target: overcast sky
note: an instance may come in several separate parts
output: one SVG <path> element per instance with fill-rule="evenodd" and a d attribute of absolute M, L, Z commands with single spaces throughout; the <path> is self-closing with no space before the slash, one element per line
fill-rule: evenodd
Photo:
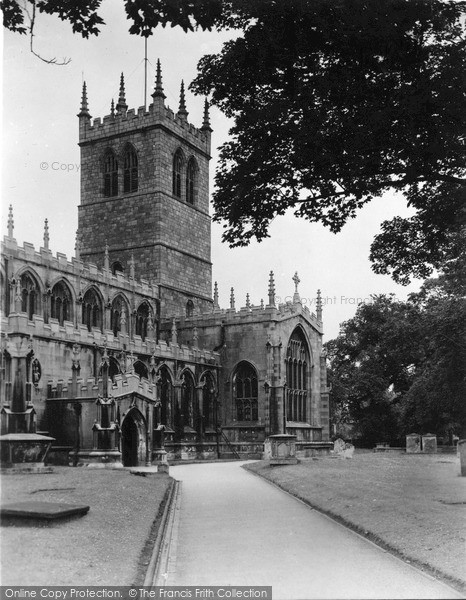
<path fill-rule="evenodd" d="M 127 103 L 131 109 L 144 104 L 144 41 L 129 34 L 122 1 L 104 0 L 101 13 L 106 22 L 100 35 L 87 41 L 71 33 L 71 27 L 54 17 L 39 15 L 36 23 L 35 50 L 45 58 L 72 59 L 67 66 L 47 65 L 31 54 L 28 37 L 6 32 L 4 37 L 3 90 L 2 234 L 6 234 L 6 220 L 9 203 L 13 205 L 15 227 L 14 234 L 19 244 L 27 241 L 38 247 L 42 245 L 44 218 L 49 220 L 51 250 L 73 256 L 79 198 L 78 114 L 83 78 L 87 83 L 90 114 L 95 118 L 109 114 L 112 97 L 117 101 L 120 73 L 125 73 Z M 371 203 L 336 236 L 317 224 L 310 224 L 291 215 L 275 219 L 270 230 L 270 238 L 260 244 L 252 243 L 248 248 L 232 249 L 221 243 L 222 225 L 212 224 L 213 281 L 218 281 L 221 307 L 229 307 L 230 287 L 234 287 L 237 307 L 244 306 L 247 292 L 255 305 L 267 299 L 268 274 L 274 270 L 277 296 L 283 300 L 293 295 L 293 276 L 296 270 L 301 280 L 299 290 L 304 302 L 314 311 L 316 290 L 320 287 L 324 301 L 324 319 L 325 341 L 338 335 L 339 323 L 353 316 L 358 299 L 367 300 L 372 293 L 393 293 L 401 299 L 419 288 L 419 281 L 408 287 L 397 286 L 388 276 L 374 275 L 368 259 L 371 241 L 381 222 L 398 214 L 409 215 L 404 199 L 387 196 Z M 204 54 L 217 52 L 229 35 L 205 32 L 187 34 L 177 29 L 159 29 L 148 41 L 149 75 L 149 95 L 152 91 L 157 58 L 161 59 L 166 104 L 177 111 L 181 79 L 187 84 L 194 78 L 198 60 Z M 228 138 L 228 121 L 213 107 L 211 114 L 213 153 L 211 164 L 212 182 L 217 158 L 216 148 Z M 203 98 L 193 96 L 188 90 L 186 97 L 190 123 L 202 125 Z"/>

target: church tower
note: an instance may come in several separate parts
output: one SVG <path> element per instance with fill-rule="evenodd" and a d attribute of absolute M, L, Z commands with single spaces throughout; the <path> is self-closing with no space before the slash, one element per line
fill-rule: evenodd
<path fill-rule="evenodd" d="M 124 78 L 121 74 L 119 96 L 116 106 L 112 100 L 110 114 L 93 120 L 89 112 L 86 86 L 84 82 L 79 120 L 79 144 L 81 151 L 81 198 L 78 234 L 81 258 L 100 267 L 104 265 L 105 248 L 108 244 L 108 263 L 113 273 L 122 271 L 127 275 L 148 280 L 159 289 L 161 316 L 195 314 L 212 306 L 211 285 L 211 228 L 208 185 L 211 136 L 207 100 L 205 106 L 203 124 L 199 129 L 189 123 L 183 81 L 181 85 L 179 108 L 176 114 L 166 106 L 160 64 L 158 60 L 155 87 L 149 108 L 129 109 L 126 103 Z"/>

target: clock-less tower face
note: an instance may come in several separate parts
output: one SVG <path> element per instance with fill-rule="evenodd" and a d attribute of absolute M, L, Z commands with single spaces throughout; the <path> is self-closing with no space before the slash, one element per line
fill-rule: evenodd
<path fill-rule="evenodd" d="M 175 314 L 185 314 L 187 305 L 196 312 L 205 310 L 211 306 L 211 228 L 208 185 L 211 133 L 206 108 L 203 127 L 199 129 L 188 123 L 183 91 L 179 111 L 175 113 L 165 106 L 161 86 L 153 93 L 153 101 L 147 109 L 127 110 L 122 80 L 119 102 L 109 115 L 92 122 L 88 111 L 85 87 L 79 121 L 79 143 L 81 150 L 81 198 L 78 235 L 82 260 L 96 264 L 100 269 L 104 263 L 105 246 L 108 245 L 109 263 L 113 272 L 121 270 L 129 276 L 133 260 L 135 278 L 148 280 L 159 287 L 162 317 Z"/>

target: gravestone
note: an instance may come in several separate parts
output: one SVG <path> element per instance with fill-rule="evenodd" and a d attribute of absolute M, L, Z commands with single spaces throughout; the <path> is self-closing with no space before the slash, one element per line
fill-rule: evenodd
<path fill-rule="evenodd" d="M 351 443 L 346 443 L 345 446 L 345 448 L 342 453 L 342 457 L 346 458 L 347 459 L 352 459 L 355 449 L 354 445 L 350 444 Z"/>
<path fill-rule="evenodd" d="M 406 435 L 406 453 L 421 453 L 421 435 L 414 433 Z"/>
<path fill-rule="evenodd" d="M 346 442 L 340 438 L 338 438 L 338 439 L 334 441 L 334 453 L 338 455 L 341 455 L 344 451 L 346 447 Z"/>
<path fill-rule="evenodd" d="M 436 453 L 437 451 L 437 439 L 435 434 L 427 434 L 429 433 L 422 435 L 422 451 L 425 453 Z"/>

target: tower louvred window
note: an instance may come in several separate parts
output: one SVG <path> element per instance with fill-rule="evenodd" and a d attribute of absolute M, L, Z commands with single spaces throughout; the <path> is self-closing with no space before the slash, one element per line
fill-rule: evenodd
<path fill-rule="evenodd" d="M 109 197 L 118 196 L 118 162 L 113 152 L 108 152 L 105 156 L 104 163 L 104 196 Z"/>
<path fill-rule="evenodd" d="M 134 149 L 130 147 L 126 149 L 124 157 L 124 181 L 123 183 L 124 193 L 134 192 L 138 190 L 138 160 L 137 155 Z"/>
<path fill-rule="evenodd" d="M 181 190 L 182 168 L 183 158 L 180 149 L 175 154 L 173 161 L 173 194 L 181 199 Z"/>
<path fill-rule="evenodd" d="M 194 159 L 190 159 L 187 166 L 186 177 L 186 201 L 190 204 L 194 204 L 195 200 L 195 192 L 196 164 Z"/>

